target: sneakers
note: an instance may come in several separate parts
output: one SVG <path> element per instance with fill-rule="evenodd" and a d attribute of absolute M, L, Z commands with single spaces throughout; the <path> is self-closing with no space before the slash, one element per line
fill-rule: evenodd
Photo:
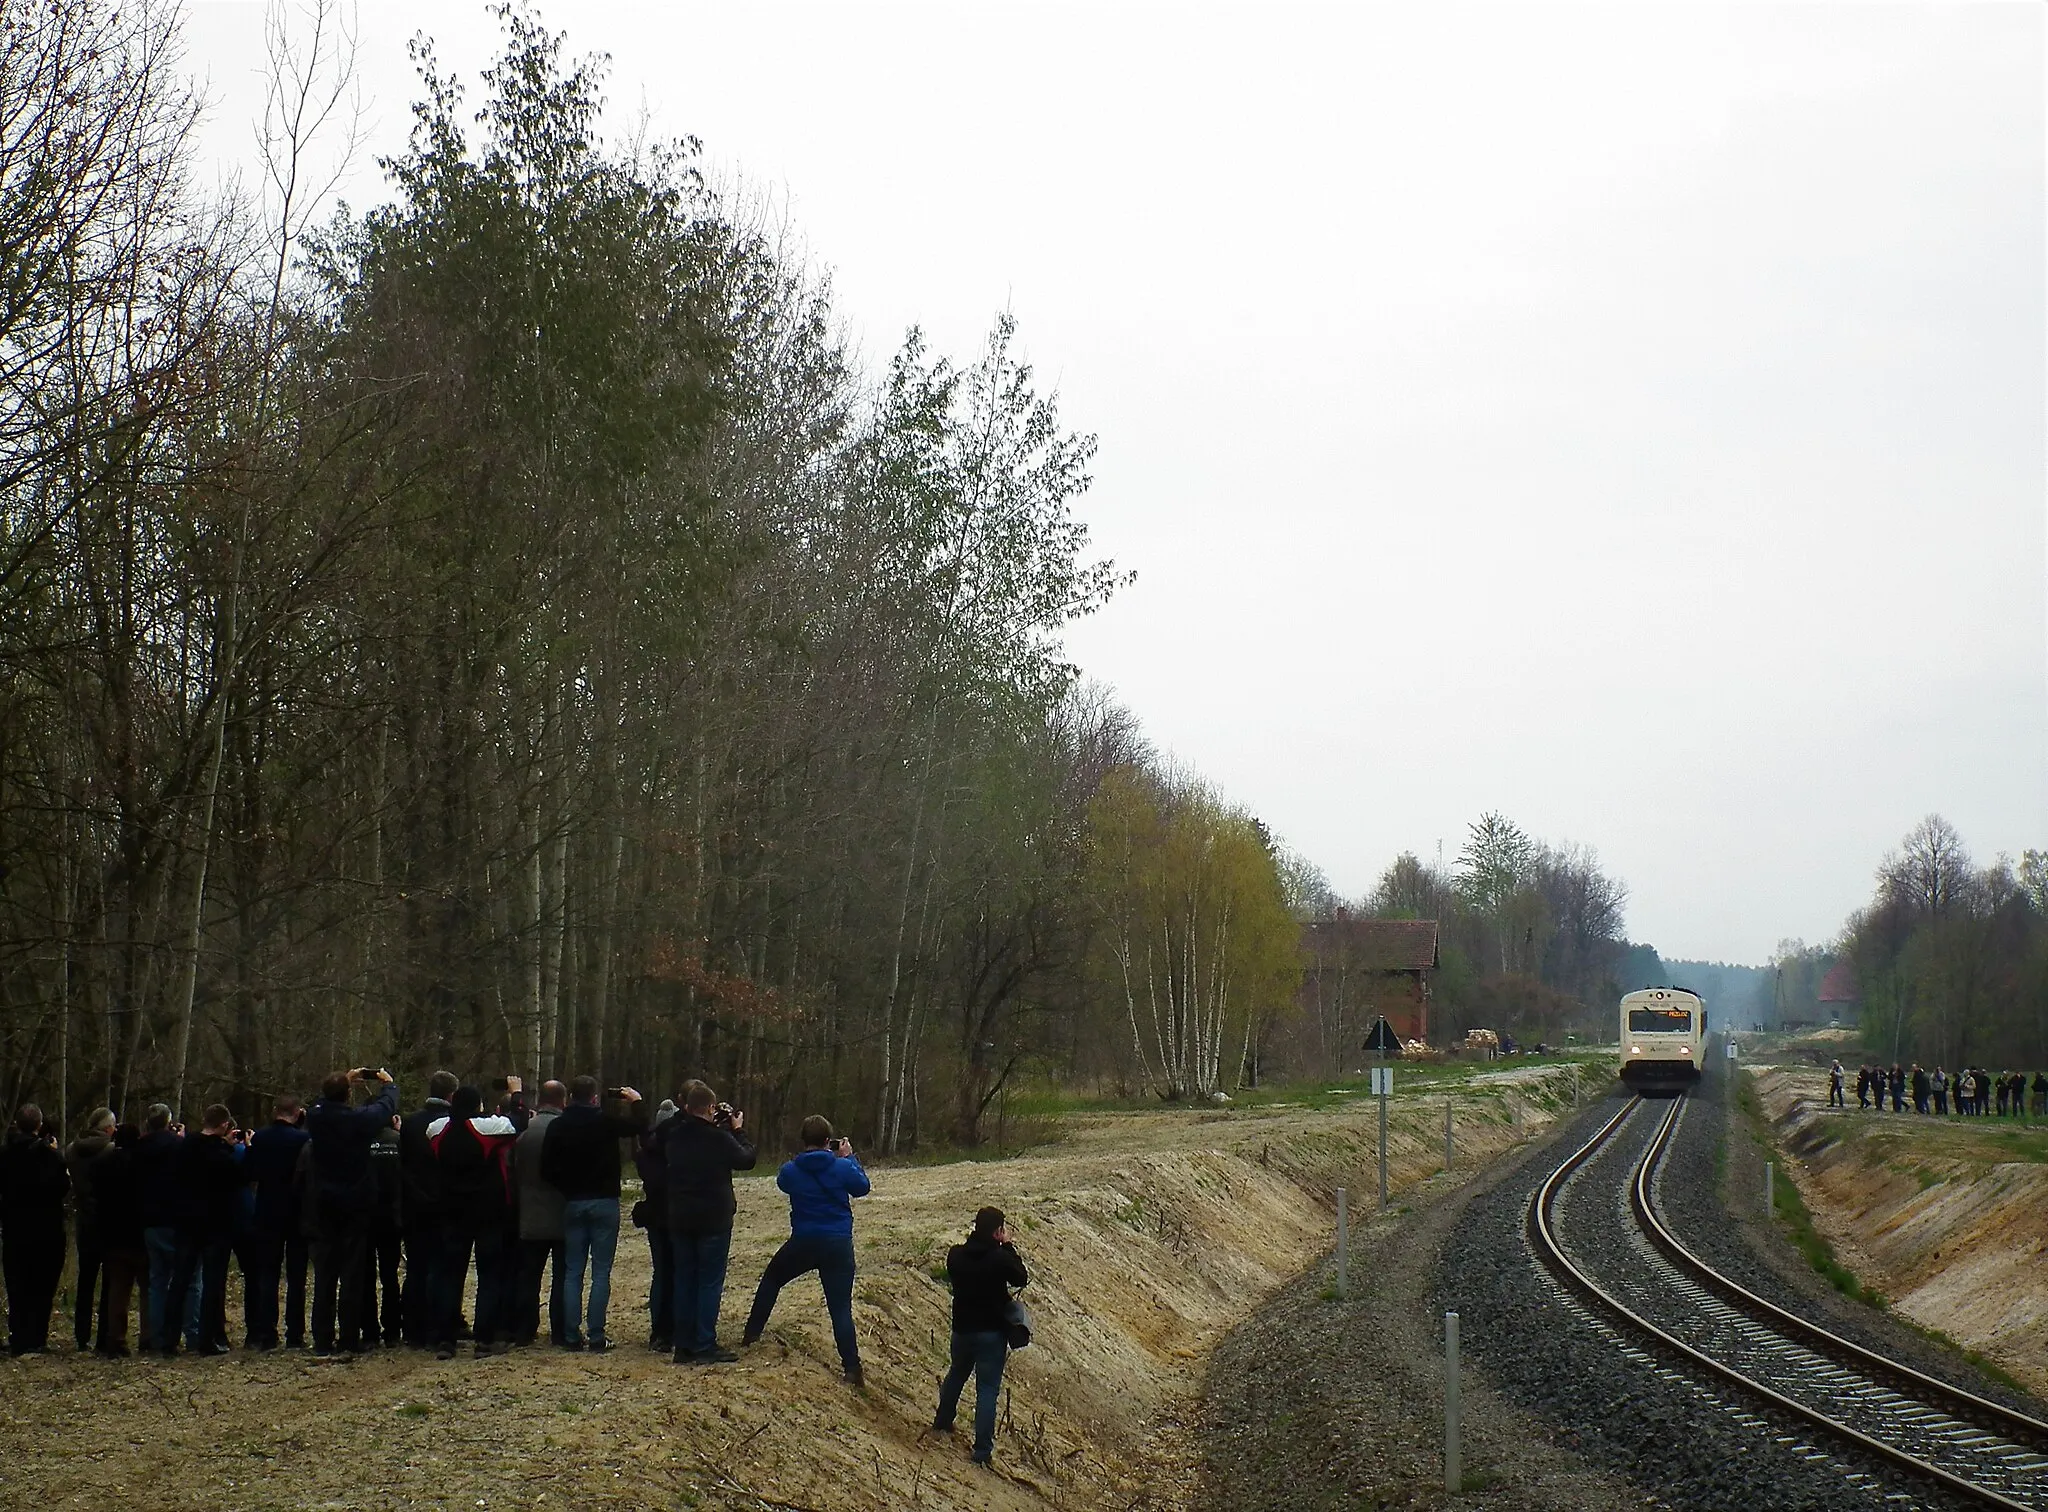
<path fill-rule="evenodd" d="M 435 1354 L 436 1359 L 440 1361 L 452 1360 L 455 1356 L 455 1351 L 452 1343 L 444 1343 L 437 1347 Z"/>
<path fill-rule="evenodd" d="M 607 1337 L 591 1337 L 584 1346 L 586 1352 L 599 1354 L 611 1352 L 614 1348 L 613 1344 Z"/>
<path fill-rule="evenodd" d="M 699 1364 L 728 1364 L 738 1362 L 739 1356 L 734 1352 L 721 1346 L 714 1346 L 710 1350 L 698 1353 L 695 1357 Z"/>
<path fill-rule="evenodd" d="M 857 1388 L 863 1388 L 865 1383 L 862 1367 L 856 1364 L 845 1369 L 843 1373 L 843 1378 L 848 1385 Z"/>

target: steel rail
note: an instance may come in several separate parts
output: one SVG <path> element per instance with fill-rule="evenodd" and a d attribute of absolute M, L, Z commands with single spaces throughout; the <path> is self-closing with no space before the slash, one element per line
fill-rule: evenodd
<path fill-rule="evenodd" d="M 1886 1462 L 1933 1481 L 1982 1504 L 2012 1512 L 2040 1512 L 2039 1506 L 2014 1500 L 1864 1432 L 1779 1391 L 1710 1356 L 1656 1324 L 1610 1293 L 1569 1258 L 1555 1231 L 1553 1205 L 1568 1178 L 1595 1155 L 1643 1103 L 1639 1096 L 1626 1104 L 1543 1182 L 1531 1202 L 1528 1221 L 1529 1238 L 1539 1257 L 1565 1283 L 1634 1330 L 1707 1373 Z M 1636 1174 L 1651 1168 L 1671 1136 L 1683 1098 L 1675 1100 Z"/>
<path fill-rule="evenodd" d="M 2048 1446 L 2048 1423 L 1895 1361 L 1793 1313 L 1752 1292 L 1694 1255 L 1658 1216 L 1650 1191 L 1654 1168 L 1676 1127 L 1676 1108 L 1638 1169 L 1632 1184 L 1632 1203 L 1638 1218 L 1656 1244 L 1694 1278 L 1743 1309 L 1828 1354 L 1910 1385 L 1914 1395 L 1924 1401 L 1930 1395 L 1941 1399 L 1940 1404 L 1982 1422 L 1988 1420 L 2039 1445 Z"/>

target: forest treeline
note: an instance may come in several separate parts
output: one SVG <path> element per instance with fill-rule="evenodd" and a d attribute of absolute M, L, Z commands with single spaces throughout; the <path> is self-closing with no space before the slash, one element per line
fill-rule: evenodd
<path fill-rule="evenodd" d="M 1878 869 L 1874 897 L 1850 918 L 1839 941 L 1825 955 L 1848 963 L 1864 1046 L 1887 1061 L 1916 1061 L 1929 1066 L 2048 1067 L 2048 852 L 2027 849 L 2016 863 L 2004 855 L 1978 864 L 1950 822 L 1931 814 L 1911 830 Z"/>
<path fill-rule="evenodd" d="M 1096 443 L 1066 425 L 1003 315 L 968 359 L 935 355 L 915 331 L 878 371 L 857 362 L 825 282 L 784 254 L 779 227 L 703 179 L 694 142 L 606 141 L 600 60 L 575 60 L 528 9 L 499 7 L 503 50 L 469 95 L 421 40 L 411 145 L 386 163 L 388 201 L 339 216 L 307 185 L 347 103 L 332 11 L 274 34 L 264 193 L 238 203 L 193 185 L 195 97 L 178 70 L 178 11 L 167 1 L 49 0 L 0 14 L 0 1092 L 64 1110 L 226 1100 L 244 1115 L 340 1066 L 597 1074 L 663 1090 L 701 1074 L 771 1127 L 820 1106 L 881 1149 L 981 1137 L 994 1099 L 1021 1072 L 1197 1097 L 1236 1080 L 1298 979 L 1282 848 L 1250 814 L 1152 754 L 1132 720 L 1061 660 L 1061 631 L 1120 587 L 1076 513 Z"/>

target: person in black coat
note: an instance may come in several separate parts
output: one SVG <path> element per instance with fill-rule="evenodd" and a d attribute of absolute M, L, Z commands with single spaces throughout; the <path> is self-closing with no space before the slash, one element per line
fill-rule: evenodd
<path fill-rule="evenodd" d="M 14 1356 L 42 1352 L 46 1347 L 52 1311 L 66 1253 L 65 1201 L 71 1181 L 53 1129 L 47 1127 L 36 1104 L 22 1106 L 0 1149 L 0 1274 L 4 1274 L 8 1300 L 9 1349 Z"/>
<path fill-rule="evenodd" d="M 65 1156 L 71 1182 L 75 1223 L 75 1265 L 73 1281 L 74 1339 L 80 1353 L 92 1347 L 95 1303 L 104 1310 L 103 1279 L 105 1264 L 105 1246 L 98 1219 L 95 1174 L 99 1160 L 113 1148 L 113 1134 L 118 1121 L 110 1109 L 98 1108 L 88 1115 L 86 1132 L 70 1144 Z"/>
<path fill-rule="evenodd" d="M 709 1085 L 693 1079 L 684 1086 L 681 1112 L 663 1125 L 659 1142 L 667 1178 L 666 1217 L 669 1228 L 674 1300 L 671 1310 L 675 1364 L 732 1363 L 738 1356 L 717 1345 L 716 1328 L 728 1263 L 736 1201 L 732 1183 L 733 1171 L 753 1169 L 757 1159 L 755 1147 L 743 1137 L 745 1113 L 723 1109 Z"/>
<path fill-rule="evenodd" d="M 510 1344 L 517 1323 L 514 1291 L 517 1271 L 516 1230 L 510 1161 L 519 1129 L 507 1115 L 482 1115 L 482 1096 L 475 1087 L 459 1087 L 452 1100 L 450 1116 L 430 1124 L 427 1133 L 438 1165 L 437 1184 L 444 1206 L 442 1231 L 447 1247 L 436 1273 L 437 1301 L 434 1343 L 438 1359 L 452 1359 L 459 1330 L 461 1298 L 473 1254 L 477 1270 L 475 1333 L 477 1356 L 485 1357 Z"/>
<path fill-rule="evenodd" d="M 185 1131 L 166 1104 L 159 1103 L 149 1106 L 144 1135 L 134 1151 L 133 1164 L 146 1261 L 147 1287 L 140 1340 L 143 1350 L 158 1350 L 167 1342 L 174 1343 L 181 1328 L 188 1348 L 197 1348 L 199 1333 L 199 1289 L 196 1276 L 188 1290 L 173 1297 L 172 1282 L 177 1256 L 176 1169 Z"/>
<path fill-rule="evenodd" d="M 404 1268 L 401 1301 L 404 1341 L 416 1347 L 431 1346 L 436 1327 L 436 1298 L 440 1295 L 435 1279 L 447 1247 L 444 1214 L 438 1184 L 438 1167 L 427 1134 L 429 1126 L 448 1117 L 459 1079 L 445 1069 L 431 1075 L 424 1105 L 403 1117 L 400 1126 Z"/>
<path fill-rule="evenodd" d="M 131 1299 L 141 1301 L 146 1312 L 147 1263 L 143 1245 L 139 1195 L 133 1156 L 142 1136 L 135 1124 L 117 1125 L 109 1148 L 95 1159 L 91 1171 L 95 1217 L 102 1250 L 105 1290 L 99 1317 L 96 1352 L 106 1358 L 126 1358 L 129 1353 L 127 1337 Z"/>
<path fill-rule="evenodd" d="M 252 1263 L 245 1275 L 246 1343 L 257 1350 L 304 1348 L 309 1247 L 300 1221 L 303 1198 L 298 1179 L 299 1158 L 309 1141 L 304 1110 L 298 1097 L 287 1095 L 274 1100 L 272 1122 L 250 1137 L 246 1167 L 255 1188 L 255 1207 L 247 1252 Z M 285 1299 L 281 1340 L 279 1301 L 281 1283 Z"/>
<path fill-rule="evenodd" d="M 630 1087 L 616 1089 L 628 1109 L 624 1114 L 607 1112 L 600 1103 L 600 1084 L 593 1076 L 578 1076 L 569 1083 L 570 1105 L 550 1126 L 541 1153 L 541 1177 L 562 1193 L 564 1347 L 603 1352 L 611 1347 L 608 1330 L 610 1283 L 620 1225 L 621 1139 L 637 1138 L 648 1127 L 641 1093 Z M 587 1269 L 589 1284 L 586 1337 L 583 1284 Z"/>
<path fill-rule="evenodd" d="M 970 1372 L 976 1380 L 975 1432 L 971 1453 L 975 1463 L 986 1465 L 991 1459 L 1000 1386 L 1010 1346 L 1011 1287 L 1024 1287 L 1029 1275 L 1014 1247 L 1004 1212 L 989 1206 L 979 1210 L 966 1242 L 948 1251 L 947 1272 L 952 1291 L 951 1367 L 940 1386 L 934 1432 L 952 1432 L 959 1399 Z"/>
<path fill-rule="evenodd" d="M 361 1348 L 362 1298 L 361 1278 L 377 1193 L 371 1146 L 398 1110 L 398 1089 L 387 1071 L 360 1069 L 333 1073 L 323 1081 L 321 1098 L 308 1113 L 309 1150 L 316 1228 L 313 1253 L 314 1289 L 312 1328 L 315 1355 L 354 1354 Z M 352 1107 L 351 1094 L 357 1085 L 374 1085 L 377 1090 L 365 1107 Z"/>
<path fill-rule="evenodd" d="M 201 1291 L 200 1324 L 197 1352 L 203 1355 L 228 1354 L 225 1308 L 228 1267 L 245 1180 L 243 1138 L 227 1106 L 216 1104 L 204 1109 L 201 1131 L 183 1142 L 175 1170 L 178 1249 L 171 1293 L 181 1296 L 197 1276 Z M 162 1343 L 158 1352 L 169 1359 L 177 1353 L 175 1336 Z"/>
<path fill-rule="evenodd" d="M 378 1192 L 369 1222 L 363 1279 L 362 1332 L 365 1348 L 380 1342 L 386 1347 L 396 1347 L 402 1340 L 401 1250 L 402 1246 L 402 1169 L 400 1121 L 396 1116 L 378 1134 L 370 1152 Z M 379 1282 L 382 1286 L 382 1309 L 378 1307 Z"/>

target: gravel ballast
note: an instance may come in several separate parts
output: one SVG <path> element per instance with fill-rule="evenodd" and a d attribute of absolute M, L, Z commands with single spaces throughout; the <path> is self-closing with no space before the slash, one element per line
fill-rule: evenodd
<path fill-rule="evenodd" d="M 1209 1372 L 1206 1481 L 1212 1504 L 1258 1508 L 1497 1506 L 1540 1508 L 1821 1509 L 1960 1505 L 1923 1481 L 1869 1462 L 1720 1384 L 1696 1382 L 1661 1360 L 1630 1361 L 1633 1345 L 1537 1268 L 1523 1232 L 1529 1200 L 1540 1180 L 1623 1104 L 1618 1094 L 1465 1186 L 1404 1195 L 1413 1207 L 1354 1235 L 1351 1301 L 1332 1301 L 1328 1264 L 1303 1277 L 1230 1336 Z M 1697 1254 L 1755 1291 L 1904 1362 L 2039 1414 L 2042 1406 L 1980 1376 L 1957 1353 L 1832 1290 L 1761 1218 L 1761 1201 L 1731 1215 L 1719 1185 L 1761 1187 L 1761 1158 L 1744 1132 L 1730 1129 L 1726 1082 L 1710 1075 L 1679 1127 L 1659 1190 L 1665 1218 Z M 1453 1498 L 1442 1489 L 1442 1314 L 1449 1308 L 1463 1320 L 1466 1491 Z"/>

